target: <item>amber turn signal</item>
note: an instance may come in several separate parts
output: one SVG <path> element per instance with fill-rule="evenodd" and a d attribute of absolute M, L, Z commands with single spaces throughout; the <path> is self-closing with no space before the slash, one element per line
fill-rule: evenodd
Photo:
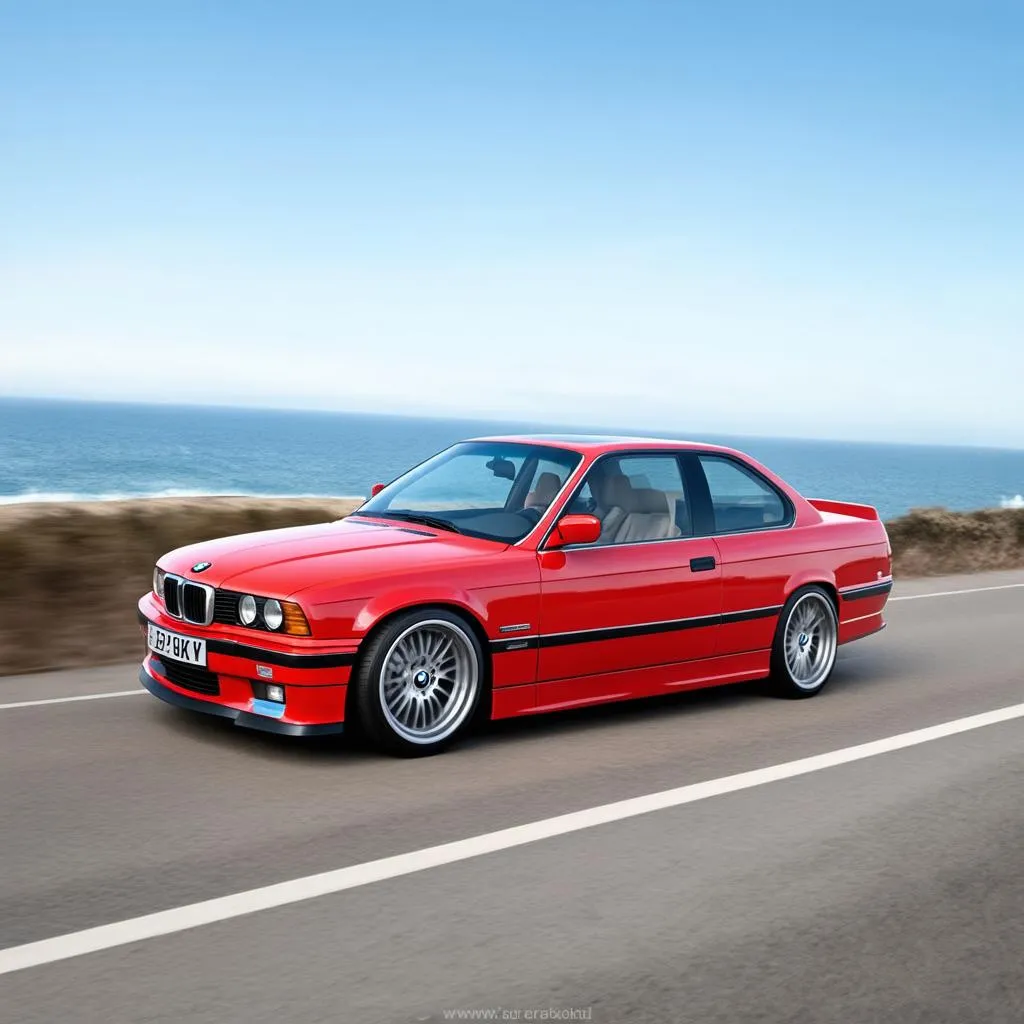
<path fill-rule="evenodd" d="M 311 632 L 308 622 L 301 608 L 296 603 L 281 601 L 284 619 L 284 632 L 290 635 L 301 636 L 310 636 Z"/>

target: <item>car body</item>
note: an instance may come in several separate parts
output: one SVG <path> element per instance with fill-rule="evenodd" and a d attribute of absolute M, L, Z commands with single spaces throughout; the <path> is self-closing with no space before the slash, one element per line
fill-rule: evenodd
<path fill-rule="evenodd" d="M 891 550 L 884 526 L 872 506 L 805 498 L 759 462 L 732 448 L 680 441 L 618 437 L 536 435 L 480 438 L 457 443 L 375 492 L 356 512 L 336 522 L 248 534 L 189 545 L 159 558 L 154 586 L 138 603 L 149 649 L 139 677 L 145 686 L 167 702 L 233 719 L 236 724 L 293 735 L 340 732 L 355 720 L 386 747 L 399 754 L 429 753 L 444 747 L 481 715 L 499 719 L 769 677 L 791 696 L 811 696 L 829 679 L 837 646 L 879 631 L 892 582 Z"/>

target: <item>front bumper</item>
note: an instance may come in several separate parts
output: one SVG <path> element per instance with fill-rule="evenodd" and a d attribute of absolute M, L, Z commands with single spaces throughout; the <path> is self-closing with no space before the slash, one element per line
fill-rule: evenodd
<path fill-rule="evenodd" d="M 232 720 L 235 725 L 281 735 L 306 737 L 311 736 L 339 734 L 344 731 L 344 722 L 302 724 L 271 718 L 229 705 L 217 703 L 213 700 L 191 697 L 155 678 L 144 664 L 140 669 L 139 676 L 140 683 L 152 694 L 171 705 Z"/>
<path fill-rule="evenodd" d="M 303 736 L 342 733 L 348 684 L 358 647 L 358 641 L 287 640 L 251 635 L 246 631 L 221 627 L 197 627 L 166 616 L 150 594 L 140 599 L 138 613 L 143 636 L 150 622 L 175 634 L 205 639 L 207 648 L 206 668 L 195 669 L 147 650 L 139 677 L 144 687 L 160 699 L 177 706 L 233 720 L 239 726 L 285 735 Z M 271 684 L 284 686 L 286 697 L 283 705 L 266 702 L 264 688 Z"/>

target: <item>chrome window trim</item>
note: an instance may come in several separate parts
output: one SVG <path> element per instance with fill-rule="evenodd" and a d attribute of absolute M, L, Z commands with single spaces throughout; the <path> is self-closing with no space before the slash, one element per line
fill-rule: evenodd
<path fill-rule="evenodd" d="M 685 542 L 713 539 L 714 535 L 707 534 L 694 535 L 651 539 L 647 540 L 617 543 L 596 541 L 590 544 L 570 544 L 552 549 L 548 548 L 544 550 L 561 551 L 616 550 L 638 546 Z"/>

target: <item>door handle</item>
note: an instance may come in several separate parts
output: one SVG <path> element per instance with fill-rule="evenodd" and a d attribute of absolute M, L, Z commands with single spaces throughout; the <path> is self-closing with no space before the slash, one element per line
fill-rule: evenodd
<path fill-rule="evenodd" d="M 705 557 L 692 558 L 689 563 L 690 568 L 692 572 L 710 571 L 716 568 L 716 561 L 714 556 L 703 556 Z"/>

